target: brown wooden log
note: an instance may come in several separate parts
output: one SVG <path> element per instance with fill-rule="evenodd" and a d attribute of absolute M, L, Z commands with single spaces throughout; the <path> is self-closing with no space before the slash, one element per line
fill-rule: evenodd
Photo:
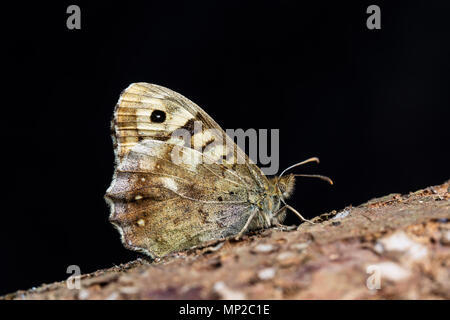
<path fill-rule="evenodd" d="M 152 262 L 140 259 L 112 268 L 81 276 L 81 289 L 68 289 L 66 281 L 43 285 L 36 289 L 8 294 L 2 299 L 393 299 L 450 299 L 450 181 L 441 185 L 424 189 L 406 195 L 394 194 L 372 200 L 357 207 L 350 207 L 314 218 L 315 225 L 303 224 L 291 231 L 272 229 L 245 236 L 241 241 L 229 240 L 209 244 L 204 247 L 172 255 L 159 261 Z"/>

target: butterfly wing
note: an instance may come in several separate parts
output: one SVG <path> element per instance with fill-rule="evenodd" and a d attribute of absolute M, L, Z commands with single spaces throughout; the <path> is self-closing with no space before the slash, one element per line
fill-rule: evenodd
<path fill-rule="evenodd" d="M 266 188 L 268 181 L 257 166 L 251 163 L 246 155 L 202 109 L 186 98 L 166 88 L 146 83 L 137 83 L 130 86 L 122 93 L 115 110 L 112 126 L 116 157 L 116 168 L 111 185 L 106 194 L 106 198 L 111 207 L 110 219 L 122 235 L 122 241 L 126 247 L 157 257 L 194 246 L 203 242 L 237 234 L 256 208 L 249 200 L 249 195 L 252 191 L 257 193 Z M 172 133 L 181 128 L 187 130 L 191 136 L 189 143 Z M 195 125 L 196 120 L 202 124 L 200 130 L 196 130 Z M 257 218 L 256 225 L 264 223 Z M 178 161 L 174 161 L 174 154 L 178 155 Z M 192 148 L 193 144 L 202 148 Z"/>
<path fill-rule="evenodd" d="M 169 144 L 179 144 L 180 140 L 174 137 L 174 132 L 181 129 L 188 131 L 191 136 L 190 146 L 196 145 L 202 148 L 202 154 L 209 156 L 214 159 L 218 157 L 228 157 L 221 162 L 251 184 L 255 183 L 262 189 L 267 183 L 267 179 L 259 168 L 251 162 L 247 156 L 207 113 L 194 103 L 183 96 L 165 87 L 146 83 L 134 83 L 122 92 L 115 110 L 112 125 L 112 134 L 116 156 L 116 163 L 119 163 L 132 147 L 141 141 L 147 139 L 164 141 Z M 164 113 L 164 121 L 158 122 L 152 120 L 152 115 L 157 112 Z M 200 122 L 202 127 L 200 132 L 195 131 L 195 122 Z M 240 167 L 236 164 L 245 164 Z"/>

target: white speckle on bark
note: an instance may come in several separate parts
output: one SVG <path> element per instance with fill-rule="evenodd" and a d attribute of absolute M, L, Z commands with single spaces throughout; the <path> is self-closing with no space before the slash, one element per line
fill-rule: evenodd
<path fill-rule="evenodd" d="M 399 281 L 404 280 L 410 277 L 411 276 L 411 272 L 398 264 L 393 262 L 383 262 L 373 265 L 378 268 L 379 268 L 381 277 L 382 280 L 387 279 L 393 281 Z"/>
<path fill-rule="evenodd" d="M 276 247 L 270 244 L 258 244 L 254 249 L 255 252 L 264 253 L 268 253 L 274 251 L 275 251 Z"/>
<path fill-rule="evenodd" d="M 379 240 L 375 246 L 375 250 L 380 253 L 384 252 L 384 251 L 400 253 L 412 261 L 416 261 L 424 259 L 428 254 L 427 248 L 423 245 L 412 240 L 404 231 L 398 231 L 390 235 Z"/>
<path fill-rule="evenodd" d="M 448 231 L 444 231 L 441 238 L 441 243 L 445 245 L 450 245 L 450 230 Z"/>
<path fill-rule="evenodd" d="M 83 290 L 80 290 L 78 294 L 78 298 L 81 300 L 85 300 L 89 298 L 90 294 L 91 293 L 87 290 L 85 289 L 81 289 Z"/>
<path fill-rule="evenodd" d="M 107 298 L 106 296 L 106 300 L 117 300 L 119 298 L 119 294 L 116 292 L 111 293 Z"/>
<path fill-rule="evenodd" d="M 309 242 L 303 242 L 305 243 L 300 243 L 292 244 L 290 247 L 290 248 L 298 251 L 302 251 L 306 249 L 309 245 Z"/>
<path fill-rule="evenodd" d="M 246 297 L 244 293 L 230 289 L 226 285 L 223 281 L 219 281 L 221 282 L 216 282 L 213 287 L 213 289 L 222 299 L 227 300 L 242 300 L 246 299 Z"/>
<path fill-rule="evenodd" d="M 288 251 L 280 253 L 277 257 L 277 260 L 281 261 L 289 259 L 294 257 L 296 255 L 292 252 Z"/>
<path fill-rule="evenodd" d="M 258 273 L 258 278 L 262 280 L 269 280 L 273 278 L 274 278 L 276 272 L 275 268 L 267 268 L 260 270 Z"/>
<path fill-rule="evenodd" d="M 344 218 L 349 215 L 350 211 L 351 210 L 344 209 L 346 210 L 341 211 L 335 215 L 332 219 L 340 219 Z"/>

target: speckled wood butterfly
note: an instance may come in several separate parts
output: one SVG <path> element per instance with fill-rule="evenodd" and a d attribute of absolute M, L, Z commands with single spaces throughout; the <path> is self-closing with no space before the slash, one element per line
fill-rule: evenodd
<path fill-rule="evenodd" d="M 288 208 L 306 221 L 297 211 L 284 201 L 293 193 L 296 174 L 283 175 L 288 169 L 318 159 L 312 158 L 290 167 L 279 176 L 269 179 L 225 133 L 213 119 L 198 106 L 180 94 L 161 86 L 145 83 L 133 83 L 122 93 L 115 109 L 112 124 L 112 132 L 116 161 L 114 176 L 105 197 L 111 209 L 110 220 L 120 233 L 125 247 L 144 253 L 154 258 L 196 246 L 208 241 L 234 236 L 238 237 L 248 231 L 279 225 L 283 222 Z M 190 134 L 190 142 L 174 134 L 179 128 Z M 182 156 L 183 161 L 173 161 L 174 149 Z M 195 122 L 201 122 L 202 130 L 195 130 Z M 329 178 L 316 175 L 301 175 L 321 178 L 331 182 Z M 201 148 L 192 148 L 196 144 Z M 205 159 L 213 161 L 199 161 Z"/>

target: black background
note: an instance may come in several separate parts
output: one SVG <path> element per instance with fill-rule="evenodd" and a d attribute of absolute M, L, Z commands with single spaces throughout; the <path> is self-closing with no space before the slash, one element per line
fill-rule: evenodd
<path fill-rule="evenodd" d="M 7 81 L 2 90 L 2 185 L 0 252 L 0 294 L 67 278 L 66 267 L 75 263 L 85 273 L 134 259 L 137 255 L 123 248 L 117 233 L 108 222 L 108 208 L 102 198 L 113 173 L 113 154 L 109 131 L 109 122 L 120 92 L 132 82 L 143 81 L 162 85 L 181 93 L 201 106 L 224 128 L 280 128 L 280 169 L 312 156 L 320 156 L 321 164 L 300 168 L 295 172 L 322 173 L 334 178 L 334 187 L 306 178 L 298 182 L 296 192 L 290 203 L 308 217 L 395 192 L 403 193 L 444 182 L 449 176 L 449 163 L 450 49 L 449 1 L 396 1 L 391 3 L 360 1 L 322 1 L 315 4 L 292 1 L 151 2 L 93 3 L 75 1 L 56 4 L 30 3 L 2 6 L 2 51 L 8 55 L 3 61 L 3 76 Z M 82 14 L 82 30 L 68 30 L 66 9 L 69 4 L 79 4 Z M 377 3 L 381 8 L 382 30 L 368 30 L 366 7 Z M 287 224 L 298 223 L 296 217 L 288 217 Z"/>

